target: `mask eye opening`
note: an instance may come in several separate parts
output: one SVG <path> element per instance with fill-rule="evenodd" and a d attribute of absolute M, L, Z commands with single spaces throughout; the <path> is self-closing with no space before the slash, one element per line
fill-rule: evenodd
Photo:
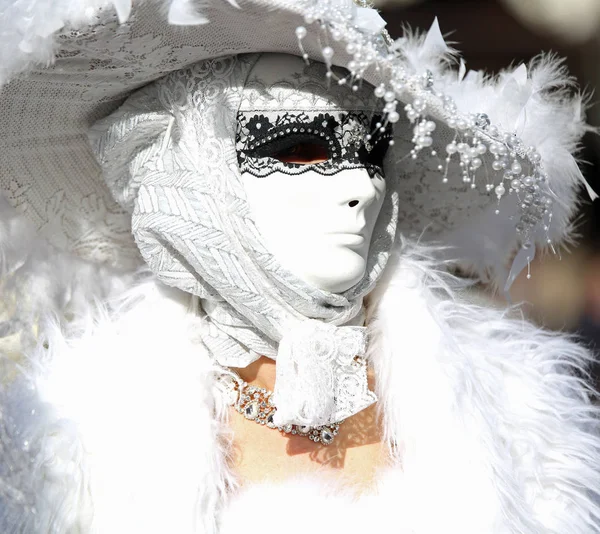
<path fill-rule="evenodd" d="M 334 143 L 329 143 L 327 139 L 314 134 L 310 134 L 302 133 L 274 139 L 274 140 L 254 150 L 251 154 L 251 156 L 262 158 L 269 157 L 284 163 L 304 165 L 325 162 L 332 158 L 334 152 L 332 149 Z"/>

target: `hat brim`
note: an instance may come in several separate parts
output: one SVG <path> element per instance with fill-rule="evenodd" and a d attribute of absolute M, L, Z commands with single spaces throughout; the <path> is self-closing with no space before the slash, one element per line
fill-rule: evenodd
<path fill-rule="evenodd" d="M 423 87 L 411 81 L 396 95 L 403 104 L 410 104 L 425 90 L 429 103 L 426 114 L 439 124 L 433 144 L 412 160 L 414 125 L 403 118 L 395 126 L 396 143 L 391 155 L 393 172 L 399 173 L 403 207 L 399 229 L 406 234 L 423 234 L 458 248 L 452 253 L 484 275 L 502 276 L 507 257 L 521 244 L 515 231 L 523 198 L 518 195 L 504 195 L 499 203 L 494 190 L 505 178 L 490 171 L 493 159 L 489 152 L 482 158 L 482 170 L 465 183 L 457 160 L 446 166 L 446 144 L 461 135 L 444 104 L 447 97 L 453 97 L 457 114 L 467 117 L 486 115 L 500 133 L 515 132 L 524 146 L 534 145 L 545 166 L 545 183 L 555 202 L 549 229 L 543 220 L 530 237 L 539 244 L 563 238 L 575 206 L 576 190 L 583 178 L 571 154 L 585 128 L 579 97 L 569 98 L 560 88 L 569 80 L 555 63 L 541 62 L 532 70 L 517 69 L 494 79 L 449 69 L 450 51 L 444 43 L 436 23 L 427 36 L 408 36 L 391 46 L 379 31 L 376 13 L 340 0 L 337 13 L 323 11 L 320 21 L 314 14 L 319 2 L 244 0 L 237 6 L 224 0 L 216 0 L 202 7 L 202 13 L 182 9 L 186 2 L 138 3 L 129 14 L 118 1 L 120 9 L 83 5 L 80 12 L 57 13 L 53 23 L 62 28 L 54 35 L 45 31 L 44 12 L 16 37 L 12 55 L 8 44 L 2 52 L 9 59 L 0 73 L 0 83 L 7 82 L 0 94 L 0 109 L 6 110 L 0 135 L 0 189 L 10 204 L 29 218 L 44 238 L 60 249 L 92 261 L 123 268 L 133 268 L 140 263 L 130 232 L 130 217 L 112 200 L 87 141 L 89 125 L 116 109 L 132 91 L 168 73 L 202 60 L 240 53 L 263 52 L 301 54 L 295 28 L 303 26 L 308 29 L 300 44 L 309 58 L 323 62 L 323 47 L 332 47 L 331 63 L 346 67 L 353 58 L 347 43 L 372 43 L 388 53 L 413 80 L 421 76 L 432 77 Z M 362 73 L 362 79 L 375 85 L 391 83 L 397 72 L 371 64 Z M 12 28 L 19 26 L 19 13 L 9 13 L 0 22 Z M 52 65 L 42 68 L 33 65 L 52 56 Z M 319 24 L 334 24 L 323 32 Z M 347 17 L 341 27 L 339 13 Z"/>

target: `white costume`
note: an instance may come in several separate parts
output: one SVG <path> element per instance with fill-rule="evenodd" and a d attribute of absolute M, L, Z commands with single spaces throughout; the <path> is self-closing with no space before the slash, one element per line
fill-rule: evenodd
<path fill-rule="evenodd" d="M 250 0 L 239 5 L 213 2 L 201 12 L 189 2 L 172 1 L 167 14 L 153 4 L 115 3 L 116 11 L 92 3 L 83 10 L 37 2 L 27 13 L 15 2 L 0 16 L 2 104 L 11 111 L 0 141 L 0 186 L 8 203 L 2 209 L 4 336 L 0 398 L 0 532 L 14 534 L 222 533 L 336 528 L 353 533 L 378 528 L 404 533 L 592 533 L 600 531 L 598 409 L 592 405 L 584 374 L 590 355 L 564 336 L 548 333 L 507 314 L 468 303 L 462 283 L 444 272 L 451 256 L 481 278 L 509 284 L 539 249 L 566 237 L 580 174 L 571 153 L 584 129 L 580 100 L 568 98 L 561 68 L 543 59 L 530 72 L 523 66 L 491 83 L 480 74 L 446 69 L 450 54 L 435 24 L 428 35 L 391 42 L 374 10 L 344 2 L 309 0 L 292 5 Z M 357 499 L 324 476 L 239 488 L 230 460 L 228 392 L 222 390 L 223 369 L 248 365 L 263 355 L 277 360 L 273 427 L 327 429 L 377 401 L 391 466 L 379 475 L 376 488 Z M 287 151 L 303 144 L 327 154 L 317 162 L 289 163 Z M 54 66 L 34 71 L 46 53 L 55 57 Z M 375 371 L 376 391 L 367 389 L 367 366 Z M 261 52 L 305 54 L 308 65 L 298 58 Z M 512 269 L 504 266 L 516 251 Z"/>

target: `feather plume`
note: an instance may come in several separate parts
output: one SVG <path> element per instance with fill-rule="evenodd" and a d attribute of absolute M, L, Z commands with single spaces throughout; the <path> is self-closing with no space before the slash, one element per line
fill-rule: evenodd
<path fill-rule="evenodd" d="M 372 332 L 371 357 L 375 366 L 386 439 L 403 464 L 405 476 L 410 482 L 410 508 L 418 524 L 417 532 L 461 531 L 473 534 L 503 532 L 588 534 L 600 530 L 600 438 L 600 409 L 591 402 L 597 396 L 590 386 L 587 370 L 593 360 L 591 354 L 565 335 L 547 332 L 524 321 L 517 308 L 505 311 L 476 305 L 460 286 L 465 284 L 447 274 L 431 249 L 404 242 L 395 259 L 396 266 L 371 297 L 367 318 Z M 436 501 L 434 514 L 426 513 L 432 501 Z"/>

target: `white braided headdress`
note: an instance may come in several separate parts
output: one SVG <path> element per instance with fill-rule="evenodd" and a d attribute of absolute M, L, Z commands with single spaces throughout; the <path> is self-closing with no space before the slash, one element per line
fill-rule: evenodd
<path fill-rule="evenodd" d="M 132 95 L 119 110 L 94 125 L 90 137 L 111 191 L 120 204 L 133 212 L 132 230 L 143 257 L 161 281 L 201 297 L 207 325 L 201 335 L 212 356 L 220 365 L 244 367 L 262 355 L 277 359 L 277 424 L 319 425 L 342 420 L 370 405 L 376 397 L 367 389 L 365 353 L 366 339 L 362 319 L 362 297 L 371 290 L 385 265 L 394 237 L 398 213 L 397 193 L 391 186 L 375 229 L 365 275 L 359 283 L 343 294 L 332 294 L 313 288 L 282 268 L 263 243 L 245 199 L 235 148 L 236 116 L 241 104 L 258 98 L 256 82 L 244 87 L 259 56 L 252 54 L 205 61 L 167 76 Z M 284 91 L 298 94 L 303 83 L 310 82 L 307 105 L 343 109 L 372 109 L 376 107 L 371 86 L 352 94 L 347 88 L 335 90 L 326 87 L 325 67 L 314 64 L 292 87 L 288 79 Z"/>

